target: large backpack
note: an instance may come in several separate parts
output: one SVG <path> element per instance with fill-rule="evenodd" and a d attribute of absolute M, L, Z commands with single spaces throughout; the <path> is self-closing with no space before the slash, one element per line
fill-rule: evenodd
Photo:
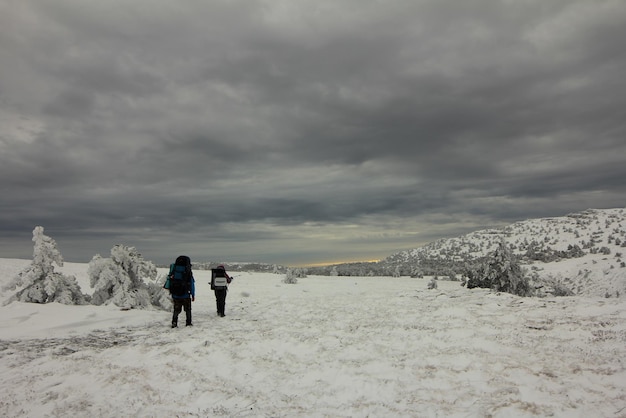
<path fill-rule="evenodd" d="M 227 279 L 225 270 L 222 266 L 222 268 L 216 268 L 212 269 L 211 290 L 220 289 L 227 289 L 229 280 Z"/>
<path fill-rule="evenodd" d="M 180 255 L 176 260 L 174 264 L 170 267 L 170 284 L 169 289 L 172 296 L 177 297 L 184 297 L 190 294 L 191 286 L 191 280 L 192 276 L 191 267 L 191 262 L 188 256 Z"/>

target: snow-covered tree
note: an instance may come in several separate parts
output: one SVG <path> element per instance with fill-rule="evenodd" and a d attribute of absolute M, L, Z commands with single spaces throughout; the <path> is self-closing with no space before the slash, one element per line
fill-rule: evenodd
<path fill-rule="evenodd" d="M 467 285 L 468 288 L 481 287 L 514 294 L 521 296 L 527 296 L 531 294 L 529 279 L 525 274 L 511 250 L 507 246 L 503 239 L 496 250 L 487 257 L 487 261 L 476 268 L 468 270 L 466 274 L 468 278 Z"/>
<path fill-rule="evenodd" d="M 86 304 L 89 297 L 83 294 L 74 276 L 67 276 L 54 271 L 54 264 L 63 267 L 63 258 L 57 247 L 55 240 L 45 235 L 43 226 L 36 226 L 33 232 L 34 251 L 32 263 L 17 275 L 13 281 L 6 290 L 20 289 L 10 300 L 18 300 L 23 302 L 42 303 L 57 302 L 70 305 Z"/>
<path fill-rule="evenodd" d="M 134 247 L 116 245 L 111 250 L 111 258 L 103 258 L 99 255 L 94 256 L 87 267 L 91 285 L 94 289 L 91 303 L 98 305 L 111 303 L 115 305 L 126 309 L 139 307 L 144 308 L 153 304 L 155 289 L 150 290 L 144 279 L 155 281 L 157 274 L 156 268 L 152 262 L 144 260 Z"/>

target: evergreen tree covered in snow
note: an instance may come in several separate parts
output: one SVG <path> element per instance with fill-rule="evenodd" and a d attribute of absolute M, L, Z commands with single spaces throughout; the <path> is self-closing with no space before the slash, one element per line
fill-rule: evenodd
<path fill-rule="evenodd" d="M 497 249 L 487 257 L 487 261 L 475 268 L 468 270 L 466 274 L 468 278 L 467 285 L 468 288 L 481 287 L 514 294 L 521 296 L 529 296 L 531 292 L 529 281 L 514 255 L 504 241 L 501 241 Z"/>
<path fill-rule="evenodd" d="M 59 272 L 54 272 L 54 264 L 63 267 L 63 258 L 57 247 L 55 240 L 45 235 L 43 227 L 37 225 L 33 231 L 34 250 L 32 263 L 28 267 L 18 274 L 8 289 L 21 288 L 10 301 L 17 300 L 24 302 L 42 303 L 57 302 L 69 305 L 76 304 L 87 304 L 88 296 L 83 294 L 74 276 L 66 276 Z"/>
<path fill-rule="evenodd" d="M 157 274 L 156 268 L 152 262 L 144 260 L 135 248 L 122 245 L 116 245 L 111 250 L 111 258 L 103 258 L 99 255 L 94 256 L 87 267 L 91 286 L 95 289 L 92 298 L 92 303 L 98 305 L 111 303 L 115 305 L 126 309 L 139 307 L 144 308 L 152 305 L 152 301 L 156 299 L 154 286 L 148 286 L 144 279 L 155 281 Z"/>

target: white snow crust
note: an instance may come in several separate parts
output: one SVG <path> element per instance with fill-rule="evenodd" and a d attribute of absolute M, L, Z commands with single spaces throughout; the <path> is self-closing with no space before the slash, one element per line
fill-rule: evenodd
<path fill-rule="evenodd" d="M 197 297 L 193 305 L 193 327 L 169 328 L 171 313 L 160 310 L 121 310 L 114 306 L 75 306 L 13 302 L 0 308 L 0 417 L 47 417 L 70 416 L 99 417 L 216 417 L 540 417 L 626 417 L 626 299 L 582 296 L 551 298 L 524 298 L 482 289 L 467 290 L 457 282 L 439 281 L 437 289 L 427 290 L 428 279 L 376 277 L 306 277 L 293 284 L 282 283 L 283 276 L 263 273 L 238 273 L 228 293 L 225 319 L 216 316 L 215 299 L 208 285 L 210 271 L 196 271 Z M 6 284 L 31 261 L 0 258 L 0 285 Z M 75 276 L 85 293 L 90 293 L 86 264 L 65 263 L 61 271 Z"/>

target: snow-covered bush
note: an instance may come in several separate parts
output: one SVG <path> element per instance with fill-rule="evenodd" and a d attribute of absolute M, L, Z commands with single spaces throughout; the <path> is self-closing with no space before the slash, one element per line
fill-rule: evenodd
<path fill-rule="evenodd" d="M 494 252 L 487 256 L 487 260 L 482 264 L 477 267 L 470 269 L 466 272 L 468 278 L 467 283 L 467 288 L 481 287 L 514 294 L 521 296 L 529 296 L 531 293 L 529 278 L 525 274 L 512 252 L 507 246 L 505 242 L 501 241 L 498 247 Z"/>
<path fill-rule="evenodd" d="M 297 284 L 298 280 L 298 278 L 302 278 L 306 277 L 306 272 L 305 274 L 304 270 L 297 268 L 299 269 L 288 269 L 286 273 L 285 277 L 283 280 L 284 283 L 291 284 Z"/>
<path fill-rule="evenodd" d="M 410 274 L 410 277 L 413 278 L 424 278 L 424 273 L 421 269 L 417 268 L 413 268 Z"/>
<path fill-rule="evenodd" d="M 155 282 L 157 274 L 156 268 L 152 262 L 144 260 L 135 248 L 122 245 L 116 245 L 111 250 L 111 258 L 103 258 L 99 255 L 94 256 L 87 267 L 91 285 L 94 289 L 92 304 L 98 305 L 111 303 L 122 308 L 144 308 L 152 305 L 157 291 L 153 286 L 149 287 L 144 279 Z"/>
<path fill-rule="evenodd" d="M 540 276 L 535 270 L 530 277 L 530 282 L 534 289 L 534 296 L 542 297 L 551 296 L 574 296 L 575 294 L 570 288 L 573 284 L 573 280 L 568 278 L 564 278 L 558 273 L 556 277 L 550 273 L 546 276 Z M 577 276 L 582 276 L 583 274 L 580 270 Z"/>
<path fill-rule="evenodd" d="M 562 283 L 560 281 L 556 281 L 555 283 L 554 281 L 552 288 L 552 292 L 551 292 L 553 296 L 573 296 L 574 292 Z"/>
<path fill-rule="evenodd" d="M 163 285 L 167 279 L 167 275 L 165 275 L 156 278 L 154 282 L 147 283 L 148 291 L 150 296 L 151 304 L 156 307 L 166 310 L 172 310 L 172 301 L 171 296 L 168 291 L 163 288 Z"/>
<path fill-rule="evenodd" d="M 285 276 L 283 280 L 284 283 L 289 284 L 297 284 L 298 280 L 295 273 L 294 274 L 294 270 L 290 269 L 288 269 Z"/>
<path fill-rule="evenodd" d="M 429 282 L 427 286 L 428 289 L 437 289 L 438 287 L 437 281 L 437 277 L 433 277 Z"/>
<path fill-rule="evenodd" d="M 69 305 L 87 304 L 89 297 L 83 294 L 74 276 L 66 276 L 59 272 L 55 272 L 53 264 L 57 264 L 59 268 L 63 266 L 63 258 L 57 247 L 55 240 L 45 235 L 43 226 L 36 226 L 33 232 L 34 251 L 32 264 L 18 274 L 6 290 L 20 289 L 9 301 L 17 300 L 23 302 L 42 303 L 57 302 Z"/>

